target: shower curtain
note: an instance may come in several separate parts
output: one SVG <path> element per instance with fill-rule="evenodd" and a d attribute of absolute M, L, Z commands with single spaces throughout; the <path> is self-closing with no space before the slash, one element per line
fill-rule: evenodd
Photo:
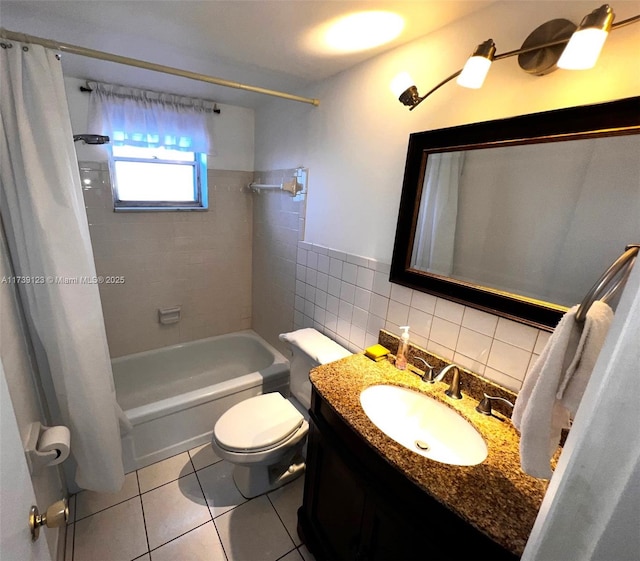
<path fill-rule="evenodd" d="M 410 267 L 446 276 L 451 276 L 453 269 L 459 185 L 462 172 L 464 157 L 463 151 L 429 155 L 427 159 L 419 213 L 416 228 L 416 238 Z"/>
<path fill-rule="evenodd" d="M 55 395 L 46 398 L 53 403 L 53 422 L 67 425 L 71 432 L 71 451 L 76 464 L 75 482 L 81 488 L 104 492 L 116 492 L 124 482 L 119 426 L 131 428 L 115 400 L 115 393 L 93 258 L 59 55 L 40 46 L 3 41 L 0 51 L 0 210 L 16 277 L 3 280 L 18 284 L 41 376 L 50 376 Z"/>

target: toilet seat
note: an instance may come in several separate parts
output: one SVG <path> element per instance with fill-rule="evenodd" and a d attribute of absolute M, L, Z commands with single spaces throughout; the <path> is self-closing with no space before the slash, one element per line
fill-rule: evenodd
<path fill-rule="evenodd" d="M 220 447 L 232 452 L 250 452 L 255 453 L 265 451 L 276 447 L 290 438 L 303 425 L 304 419 L 294 406 L 279 393 L 275 392 L 257 396 L 238 403 L 232 407 L 220 417 L 214 428 L 214 435 L 216 442 Z"/>

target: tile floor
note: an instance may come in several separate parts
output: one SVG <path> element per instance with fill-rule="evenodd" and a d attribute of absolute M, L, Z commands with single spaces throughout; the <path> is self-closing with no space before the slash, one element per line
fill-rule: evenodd
<path fill-rule="evenodd" d="M 266 495 L 247 500 L 237 491 L 231 476 L 232 465 L 218 458 L 208 444 L 128 474 L 122 490 L 114 495 L 83 491 L 71 498 L 70 524 L 67 528 L 65 561 L 235 561 L 313 561 L 313 557 L 302 543 L 296 531 L 297 511 L 302 502 L 304 477 Z"/>

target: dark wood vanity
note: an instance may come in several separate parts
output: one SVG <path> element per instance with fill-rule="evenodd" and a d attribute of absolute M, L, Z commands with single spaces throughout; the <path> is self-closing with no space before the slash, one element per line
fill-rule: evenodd
<path fill-rule="evenodd" d="M 357 560 L 374 559 L 397 560 L 488 560 L 519 559 L 544 494 L 545 484 L 514 469 L 513 429 L 505 418 L 476 419 L 469 413 L 477 402 L 466 396 L 454 408 L 474 424 L 487 442 L 490 454 L 485 462 L 476 466 L 456 466 L 437 463 L 411 452 L 387 437 L 370 422 L 359 404 L 358 397 L 363 388 L 378 383 L 392 383 L 416 389 L 438 397 L 447 384 L 426 385 L 414 374 L 399 371 L 387 363 L 376 364 L 359 354 L 312 371 L 313 392 L 310 413 L 310 429 L 303 505 L 298 512 L 298 532 L 317 560 Z"/>
<path fill-rule="evenodd" d="M 317 560 L 366 560 L 370 559 L 391 560 L 514 560 L 518 558 L 469 524 L 403 476 L 360 438 L 316 391 L 313 391 L 304 501 L 298 514 L 299 520 L 298 531 Z"/>

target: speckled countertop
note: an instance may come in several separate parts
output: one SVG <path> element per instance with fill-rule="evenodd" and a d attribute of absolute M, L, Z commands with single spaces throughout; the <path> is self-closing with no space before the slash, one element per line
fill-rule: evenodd
<path fill-rule="evenodd" d="M 546 482 L 529 476 L 521 471 L 519 457 L 519 435 L 508 419 L 499 414 L 489 417 L 476 412 L 477 400 L 467 396 L 462 387 L 463 400 L 452 400 L 443 395 L 449 384 L 443 382 L 425 383 L 414 373 L 397 369 L 386 360 L 377 363 L 359 354 L 313 369 L 310 376 L 313 385 L 343 419 L 392 465 L 426 492 L 511 552 L 521 556 L 546 490 Z M 360 405 L 359 397 L 362 390 L 370 385 L 389 384 L 415 389 L 436 398 L 450 406 L 474 425 L 487 444 L 488 456 L 481 464 L 474 466 L 454 466 L 433 461 L 407 449 L 388 437 L 371 422 Z"/>

